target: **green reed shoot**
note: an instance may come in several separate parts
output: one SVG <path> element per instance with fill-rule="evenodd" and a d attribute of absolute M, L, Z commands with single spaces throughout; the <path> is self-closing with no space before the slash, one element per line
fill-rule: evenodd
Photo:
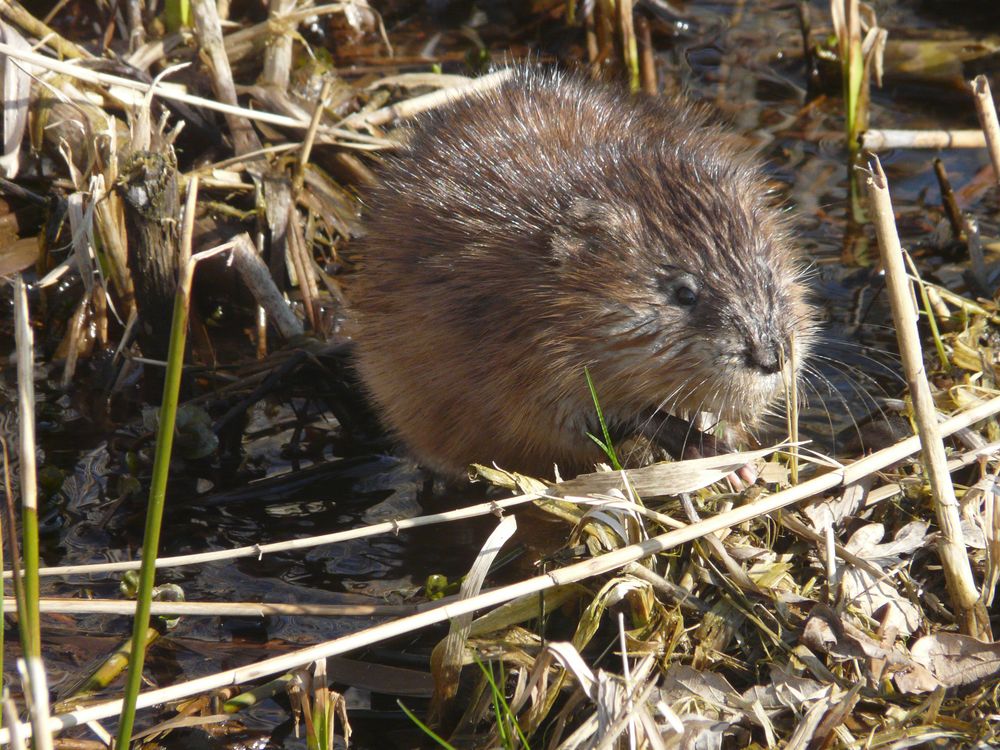
<path fill-rule="evenodd" d="M 599 438 L 591 433 L 587 433 L 590 438 L 599 446 L 608 458 L 612 466 L 616 471 L 620 471 L 622 467 L 617 457 L 609 431 L 602 412 L 594 384 L 588 368 L 584 368 L 584 372 L 589 390 L 593 401 L 601 430 L 603 439 Z"/>
<path fill-rule="evenodd" d="M 132 646 L 116 746 L 120 750 L 128 748 L 134 722 L 137 701 L 140 690 L 152 600 L 155 586 L 156 563 L 175 428 L 190 308 L 190 294 L 195 262 L 190 256 L 190 241 L 197 190 L 196 177 L 188 186 L 178 283 L 176 291 L 156 446 L 144 532 L 139 586 L 133 627 Z"/>
<path fill-rule="evenodd" d="M 408 718 L 429 738 L 435 742 L 440 747 L 450 750 L 456 750 L 456 748 L 441 737 L 419 719 L 401 700 L 397 700 L 397 704 Z"/>

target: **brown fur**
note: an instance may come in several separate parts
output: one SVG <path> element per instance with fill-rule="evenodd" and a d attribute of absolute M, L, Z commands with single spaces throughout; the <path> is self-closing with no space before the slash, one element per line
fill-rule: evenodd
<path fill-rule="evenodd" d="M 385 422 L 425 464 L 455 475 L 473 461 L 548 475 L 556 463 L 564 474 L 590 469 L 603 456 L 586 433 L 596 432 L 594 409 L 583 371 L 589 367 L 606 418 L 614 427 L 637 430 L 659 408 L 687 418 L 706 410 L 732 422 L 753 424 L 783 390 L 776 358 L 794 335 L 805 352 L 813 318 L 800 285 L 800 269 L 756 163 L 700 114 L 675 101 L 631 96 L 571 76 L 523 68 L 497 90 L 451 104 L 419 121 L 406 147 L 385 165 L 379 186 L 368 195 L 368 233 L 362 245 L 364 267 L 352 290 L 360 373 Z M 695 304 L 682 304 L 682 285 L 697 294 Z"/>

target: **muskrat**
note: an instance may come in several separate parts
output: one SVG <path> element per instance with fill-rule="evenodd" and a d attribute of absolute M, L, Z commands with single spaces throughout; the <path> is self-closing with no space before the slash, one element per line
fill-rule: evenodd
<path fill-rule="evenodd" d="M 419 119 L 404 146 L 381 168 L 380 183 L 366 196 L 367 234 L 362 241 L 362 265 L 352 289 L 358 371 L 387 427 L 427 466 L 455 476 L 476 462 L 548 476 L 556 465 L 564 476 L 593 468 L 604 455 L 587 433 L 601 433 L 584 369 L 591 375 L 605 420 L 616 437 L 640 434 L 662 438 L 676 456 L 689 436 L 684 420 L 706 411 L 729 424 L 752 426 L 795 378 L 786 355 L 794 338 L 801 356 L 808 348 L 813 317 L 802 284 L 802 268 L 758 162 L 701 111 L 676 101 L 635 95 L 557 71 L 518 67 L 500 87 L 453 102 Z"/>

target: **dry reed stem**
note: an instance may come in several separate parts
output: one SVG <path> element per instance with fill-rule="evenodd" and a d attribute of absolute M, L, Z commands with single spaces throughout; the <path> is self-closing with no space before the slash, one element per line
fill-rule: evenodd
<path fill-rule="evenodd" d="M 402 530 L 458 521 L 491 514 L 536 500 L 540 495 L 522 495 L 498 501 L 473 505 L 447 512 L 381 523 L 361 528 L 263 545 L 255 545 L 209 552 L 158 558 L 157 568 L 170 568 L 251 557 L 261 558 L 266 554 L 285 551 L 307 549 L 390 533 L 395 534 Z M 109 563 L 45 567 L 39 569 L 39 576 L 103 575 L 140 569 L 138 560 Z M 950 472 L 976 462 L 982 456 L 1000 450 L 1000 441 L 965 452 L 947 464 Z M 894 482 L 869 491 L 861 508 L 868 509 L 903 492 L 902 485 Z M 640 514 L 671 528 L 683 528 L 685 524 L 650 509 L 635 507 Z M 847 562 L 863 567 L 865 561 L 838 547 L 837 552 Z M 594 498 L 563 497 L 562 499 L 571 502 L 595 504 Z M 802 535 L 814 542 L 816 533 L 807 527 Z M 3 571 L 3 579 L 10 579 L 11 571 Z M 791 532 L 798 533 L 797 529 L 790 526 Z M 624 504 L 628 502 L 618 499 L 617 503 Z"/>
<path fill-rule="evenodd" d="M 651 37 L 651 29 L 648 19 L 643 15 L 639 15 L 635 20 L 639 47 L 640 77 L 642 89 L 647 95 L 656 96 L 659 92 L 659 84 L 657 76 L 655 57 L 655 50 Z"/>
<path fill-rule="evenodd" d="M 4 725 L 12 728 L 9 744 L 12 750 L 26 750 L 27 747 L 25 739 L 20 730 L 20 725 L 18 722 L 18 710 L 13 701 L 9 696 L 9 693 L 5 691 L 3 695 L 2 704 L 2 712 Z"/>
<path fill-rule="evenodd" d="M 238 101 L 231 69 L 224 45 L 220 21 L 215 0 L 191 0 L 191 10 L 199 45 L 206 61 L 212 78 L 213 90 L 217 98 L 234 108 L 238 107 Z M 258 151 L 262 146 L 256 132 L 250 122 L 235 114 L 229 113 L 225 117 L 229 132 L 233 138 L 234 150 L 239 154 Z"/>
<path fill-rule="evenodd" d="M 666 750 L 667 746 L 660 734 L 660 730 L 655 722 L 650 722 L 650 699 L 658 684 L 654 678 L 634 693 L 631 685 L 625 684 L 628 695 L 628 709 L 620 712 L 614 722 L 605 727 L 600 727 L 594 738 L 599 743 L 593 746 L 594 750 L 611 750 L 620 746 L 623 736 L 628 738 L 630 748 L 636 747 L 636 742 L 640 743 L 638 747 L 648 746 L 652 750 Z M 638 720 L 643 726 L 643 733 L 637 736 L 634 724 Z M 667 735 L 671 739 L 675 740 L 679 737 Z M 655 710 L 660 711 L 658 705 Z"/>
<path fill-rule="evenodd" d="M 285 31 L 284 36 L 288 36 L 293 28 L 303 21 L 328 14 L 343 12 L 352 6 L 353 2 L 348 3 L 336 3 L 308 6 L 279 15 L 271 15 L 266 21 L 232 32 L 224 37 L 226 55 L 232 61 L 239 61 L 253 50 L 255 40 L 260 37 L 274 37 L 275 26 Z M 220 9 L 219 15 L 224 16 Z"/>
<path fill-rule="evenodd" d="M 49 691 L 46 673 L 43 662 L 39 656 L 28 656 L 17 660 L 17 669 L 20 674 L 24 697 L 31 723 L 34 729 L 32 733 L 32 750 L 53 750 L 53 734 L 51 730 L 46 728 L 51 718 L 50 714 Z"/>
<path fill-rule="evenodd" d="M 875 152 L 897 149 L 984 148 L 987 143 L 982 130 L 919 130 L 897 129 L 869 129 L 861 135 L 861 146 L 863 150 Z"/>
<path fill-rule="evenodd" d="M 174 32 L 160 39 L 145 42 L 126 57 L 126 61 L 129 66 L 146 73 L 154 63 L 164 59 L 175 49 L 186 42 L 185 37 L 181 32 Z"/>
<path fill-rule="evenodd" d="M 157 559 L 157 569 L 251 557 L 262 558 L 265 554 L 302 549 L 306 549 L 385 534 L 396 534 L 405 530 L 484 516 L 531 502 L 539 497 L 538 495 L 522 495 L 516 497 L 469 506 L 451 511 L 412 518 L 382 522 L 362 528 L 269 544 L 247 546 L 226 550 L 162 558 Z M 101 564 L 70 566 L 57 566 L 40 569 L 40 575 L 88 575 L 113 573 L 139 569 L 141 563 L 137 560 Z M 3 579 L 11 578 L 11 571 L 4 571 Z"/>
<path fill-rule="evenodd" d="M 596 3 L 584 3 L 583 6 L 585 10 L 584 20 L 585 36 L 585 44 L 587 51 L 587 60 L 590 65 L 595 65 L 599 52 L 594 15 L 596 7 Z"/>
<path fill-rule="evenodd" d="M 899 346 L 902 363 L 913 405 L 917 427 L 922 447 L 923 462 L 934 499 L 936 513 L 941 533 L 939 551 L 949 594 L 956 610 L 955 615 L 963 632 L 978 637 L 989 635 L 989 620 L 985 608 L 980 601 L 961 530 L 961 514 L 949 473 L 935 405 L 926 376 L 917 323 L 917 314 L 897 232 L 886 178 L 878 158 L 873 155 L 867 180 L 874 219 Z"/>
<path fill-rule="evenodd" d="M 230 105 L 210 99 L 189 94 L 177 87 L 169 84 L 150 85 L 140 81 L 103 73 L 48 57 L 37 53 L 20 50 L 7 44 L 0 43 L 0 55 L 24 62 L 89 83 L 107 86 L 118 86 L 145 94 L 152 90 L 155 96 L 230 115 L 292 129 L 308 129 L 310 120 L 304 118 L 300 119 L 263 111 Z M 343 139 L 353 143 L 341 143 L 342 146 L 369 150 L 373 148 L 390 148 L 396 145 L 392 140 L 374 137 L 343 128 L 319 127 L 319 140 L 325 143 Z"/>
<path fill-rule="evenodd" d="M 81 47 L 70 41 L 39 20 L 15 0 L 0 0 L 0 15 L 11 23 L 21 28 L 29 35 L 41 40 L 63 57 L 73 59 L 93 59 L 93 55 Z"/>
<path fill-rule="evenodd" d="M 294 198 L 287 183 L 283 183 L 280 188 L 287 202 L 286 206 L 287 220 L 287 241 L 286 252 L 292 262 L 296 275 L 303 305 L 312 330 L 321 333 L 321 317 L 318 286 L 315 270 L 315 261 L 303 235 L 302 223 L 298 218 L 294 203 Z"/>
<path fill-rule="evenodd" d="M 460 686 L 460 676 L 464 661 L 465 648 L 470 634 L 474 613 L 469 612 L 451 620 L 448 634 L 434 653 L 440 658 L 431 658 L 435 668 L 435 687 L 430 713 L 433 721 L 447 715 Z M 515 516 L 505 516 L 494 529 L 480 550 L 462 583 L 459 595 L 461 599 L 468 599 L 480 594 L 487 575 L 500 551 L 517 529 Z"/>
<path fill-rule="evenodd" d="M 263 69 L 258 82 L 267 86 L 274 86 L 284 90 L 288 88 L 292 63 L 292 57 L 294 37 L 290 29 L 277 34 L 271 33 L 265 48 Z M 268 0 L 268 24 L 280 29 L 281 20 L 297 5 L 297 0 Z"/>
<path fill-rule="evenodd" d="M 771 513 L 827 490 L 851 484 L 870 474 L 881 470 L 920 449 L 920 439 L 914 436 L 841 468 L 759 501 L 721 514 L 681 529 L 673 530 L 647 540 L 514 584 L 495 589 L 469 599 L 448 604 L 343 637 L 239 668 L 205 676 L 180 685 L 148 691 L 139 695 L 137 707 L 144 708 L 232 685 L 256 680 L 303 666 L 319 659 L 344 653 L 481 609 L 497 606 L 511 600 L 614 571 L 632 563 L 702 537 Z M 119 714 L 123 701 L 114 700 L 50 718 L 50 728 L 57 731 Z M 941 435 L 948 435 L 1000 413 L 1000 397 L 995 397 L 946 420 L 940 425 Z M 0 729 L 0 744 L 8 742 L 10 729 L 6 727 Z M 30 732 L 30 725 L 20 724 L 22 732 Z"/>
<path fill-rule="evenodd" d="M 978 116 L 985 138 L 993 168 L 996 181 L 1000 184 L 1000 123 L 988 80 L 985 75 L 978 75 L 970 84 L 973 92 Z"/>
<path fill-rule="evenodd" d="M 409 605 L 367 604 L 308 604 L 237 602 L 164 602 L 153 601 L 151 605 L 151 615 L 170 617 L 193 616 L 220 616 L 261 617 L 274 615 L 291 616 L 347 617 L 397 617 L 406 616 L 437 606 L 439 602 Z M 134 600 L 50 598 L 39 599 L 39 610 L 43 613 L 133 615 L 137 606 Z M 3 601 L 5 612 L 11 613 L 16 612 L 16 598 L 6 596 Z"/>
<path fill-rule="evenodd" d="M 799 450 L 799 396 L 797 384 L 793 378 L 785 384 L 787 421 L 789 445 L 788 449 L 789 457 L 790 478 L 791 484 L 797 484 L 799 480 L 799 465 L 800 461 Z M 792 373 L 800 372 L 801 365 L 797 337 L 791 337 L 788 354 Z"/>
<path fill-rule="evenodd" d="M 293 183 L 293 192 L 296 199 L 301 192 L 304 179 L 304 173 L 307 167 L 315 140 L 315 136 L 331 93 L 334 80 L 328 77 L 324 82 L 313 112 L 309 127 L 303 139 L 296 162 Z"/>
<path fill-rule="evenodd" d="M 443 89 L 402 101 L 369 113 L 357 113 L 345 119 L 342 124 L 349 128 L 378 127 L 397 121 L 411 118 L 426 111 L 440 107 L 467 96 L 488 91 L 499 86 L 512 75 L 513 69 L 505 68 L 475 79 L 471 79 L 468 83 Z"/>
<path fill-rule="evenodd" d="M 962 214 L 962 225 L 967 242 L 967 246 L 971 263 L 972 276 L 982 293 L 989 293 L 990 289 L 982 239 L 976 220 L 970 214 Z M 971 293 L 977 293 L 974 288 Z"/>
<path fill-rule="evenodd" d="M 249 235 L 245 231 L 231 241 L 233 263 L 243 282 L 250 291 L 258 305 L 265 311 L 268 318 L 283 339 L 288 340 L 303 334 L 304 329 L 300 320 L 292 311 L 274 282 L 267 267 L 257 252 Z"/>

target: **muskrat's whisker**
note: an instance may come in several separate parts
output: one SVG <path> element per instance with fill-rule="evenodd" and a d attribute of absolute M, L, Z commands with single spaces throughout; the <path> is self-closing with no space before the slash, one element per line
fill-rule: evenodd
<path fill-rule="evenodd" d="M 878 398 L 874 396 L 862 385 L 861 380 L 867 380 L 869 387 L 873 387 L 879 391 L 883 398 L 890 398 L 891 394 L 879 383 L 862 371 L 858 370 L 852 366 L 841 363 L 831 359 L 827 359 L 827 366 L 842 376 L 843 380 L 862 404 L 868 404 L 881 412 L 881 406 Z M 812 369 L 806 372 L 818 375 L 819 369 Z"/>
<path fill-rule="evenodd" d="M 888 398 L 892 396 L 883 385 L 859 368 L 833 359 L 817 355 L 816 358 L 825 362 L 825 366 L 839 375 L 850 385 L 852 389 L 864 403 L 877 403 L 877 399 L 866 390 L 862 383 L 868 387 L 876 389 L 883 397 Z M 820 372 L 817 368 L 809 372 Z"/>
<path fill-rule="evenodd" d="M 653 423 L 655 419 L 660 413 L 673 414 L 675 409 L 666 407 L 671 402 L 677 403 L 682 401 L 686 401 L 689 396 L 694 393 L 697 388 L 700 384 L 693 384 L 689 381 L 684 381 L 677 386 L 672 392 L 662 399 L 652 412 L 640 423 L 639 432 L 642 433 Z M 658 438 L 660 431 L 665 428 L 665 422 L 661 421 L 656 430 L 650 438 L 655 441 Z M 687 395 L 682 398 L 679 397 L 684 389 L 687 389 Z M 630 452 L 630 456 L 634 454 L 635 448 Z"/>
<path fill-rule="evenodd" d="M 806 373 L 812 375 L 823 384 L 827 386 L 827 393 L 831 396 L 835 397 L 843 407 L 843 411 L 849 419 L 859 439 L 863 439 L 863 434 L 859 425 L 847 400 L 844 396 L 827 377 L 820 372 L 811 368 Z M 808 378 L 803 378 L 803 381 L 815 387 L 815 384 Z M 817 389 L 817 396 L 825 404 L 826 402 L 822 395 Z M 832 420 L 830 424 L 832 434 L 834 430 Z"/>
<path fill-rule="evenodd" d="M 871 352 L 890 359 L 895 363 L 901 362 L 899 354 L 890 350 L 841 339 L 832 338 L 822 341 L 823 350 L 837 349 L 850 351 L 852 355 L 881 369 L 887 374 L 898 380 L 905 382 L 900 371 L 890 366 L 869 354 Z"/>
<path fill-rule="evenodd" d="M 702 432 L 695 426 L 699 415 L 702 411 L 707 397 L 706 393 L 699 401 L 698 406 L 691 411 L 691 415 L 688 421 L 688 427 L 685 433 L 681 451 L 682 455 L 686 451 L 691 437 L 694 432 Z M 691 390 L 692 394 L 696 393 L 710 378 L 706 376 Z"/>

